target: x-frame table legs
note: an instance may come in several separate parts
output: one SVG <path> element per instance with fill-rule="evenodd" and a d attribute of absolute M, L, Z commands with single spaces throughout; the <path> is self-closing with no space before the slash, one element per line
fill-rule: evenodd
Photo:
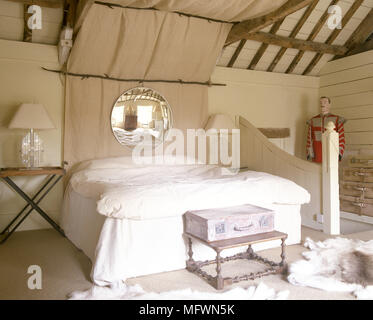
<path fill-rule="evenodd" d="M 45 184 L 41 187 L 35 195 L 31 198 L 26 194 L 8 177 L 2 177 L 3 180 L 25 200 L 27 204 L 17 215 L 4 229 L 0 234 L 2 235 L 9 231 L 6 235 L 0 242 L 0 244 L 4 243 L 10 236 L 19 226 L 27 217 L 33 210 L 35 210 L 57 230 L 61 235 L 65 237 L 63 230 L 38 206 L 40 202 L 46 195 L 57 183 L 62 177 L 61 175 L 54 179 L 56 175 L 52 174 L 48 179 Z M 10 230 L 12 226 L 17 220 L 31 205 L 31 207 L 18 223 Z M 34 200 L 41 194 L 40 198 L 35 202 Z"/>

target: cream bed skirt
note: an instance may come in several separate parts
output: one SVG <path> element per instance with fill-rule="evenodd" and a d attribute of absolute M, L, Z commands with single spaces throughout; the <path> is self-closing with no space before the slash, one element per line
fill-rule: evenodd
<path fill-rule="evenodd" d="M 139 276 L 181 269 L 185 268 L 185 263 L 188 258 L 186 242 L 182 235 L 183 231 L 183 222 L 182 217 L 174 217 L 146 220 L 115 219 L 98 214 L 96 210 L 96 200 L 84 197 L 69 187 L 66 190 L 61 221 L 61 226 L 70 240 L 89 257 L 92 262 L 91 280 L 97 285 L 104 285 L 129 278 Z M 300 205 L 265 205 L 261 206 L 275 210 L 275 229 L 288 234 L 287 245 L 299 243 L 301 238 L 301 226 Z M 216 256 L 213 250 L 197 242 L 193 242 L 194 260 L 214 259 Z M 280 246 L 280 240 L 253 245 L 253 250 L 261 250 Z M 226 250 L 222 252 L 222 257 L 246 250 L 245 247 Z"/>

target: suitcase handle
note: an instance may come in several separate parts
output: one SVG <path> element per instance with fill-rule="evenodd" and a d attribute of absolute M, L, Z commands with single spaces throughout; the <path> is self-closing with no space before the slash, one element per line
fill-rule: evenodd
<path fill-rule="evenodd" d="M 234 226 L 234 230 L 237 231 L 245 231 L 249 229 L 255 225 L 252 223 L 251 224 L 247 226 L 241 227 Z"/>

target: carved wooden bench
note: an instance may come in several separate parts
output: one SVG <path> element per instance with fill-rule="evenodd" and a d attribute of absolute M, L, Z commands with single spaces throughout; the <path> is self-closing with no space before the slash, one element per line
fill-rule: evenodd
<path fill-rule="evenodd" d="M 285 241 L 287 237 L 287 234 L 276 231 L 269 232 L 235 238 L 208 242 L 188 233 L 184 233 L 184 235 L 188 240 L 188 252 L 189 258 L 186 263 L 186 269 L 191 272 L 201 277 L 218 290 L 223 289 L 225 285 L 230 285 L 237 282 L 248 280 L 252 280 L 256 278 L 272 274 L 282 273 L 286 269 L 285 258 Z M 270 268 L 260 272 L 244 274 L 240 276 L 223 278 L 221 272 L 221 264 L 227 261 L 241 259 L 255 260 L 269 266 Z M 252 250 L 252 244 L 281 239 L 281 262 L 277 263 L 266 259 L 258 255 Z M 216 260 L 198 261 L 193 261 L 192 239 L 196 239 L 216 251 Z M 239 253 L 228 257 L 222 258 L 220 255 L 223 250 L 241 246 L 248 246 L 246 252 Z M 202 267 L 216 263 L 216 271 L 217 273 L 215 277 L 202 270 Z"/>

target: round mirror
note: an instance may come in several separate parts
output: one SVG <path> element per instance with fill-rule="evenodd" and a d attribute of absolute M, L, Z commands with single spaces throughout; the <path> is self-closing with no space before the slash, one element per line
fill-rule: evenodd
<path fill-rule="evenodd" d="M 111 115 L 111 128 L 116 139 L 123 145 L 132 147 L 140 143 L 151 143 L 154 147 L 164 141 L 164 137 L 168 129 L 172 128 L 172 115 L 170 106 L 163 96 L 154 90 L 149 88 L 141 87 L 136 87 L 125 92 L 119 97 L 113 107 Z"/>

